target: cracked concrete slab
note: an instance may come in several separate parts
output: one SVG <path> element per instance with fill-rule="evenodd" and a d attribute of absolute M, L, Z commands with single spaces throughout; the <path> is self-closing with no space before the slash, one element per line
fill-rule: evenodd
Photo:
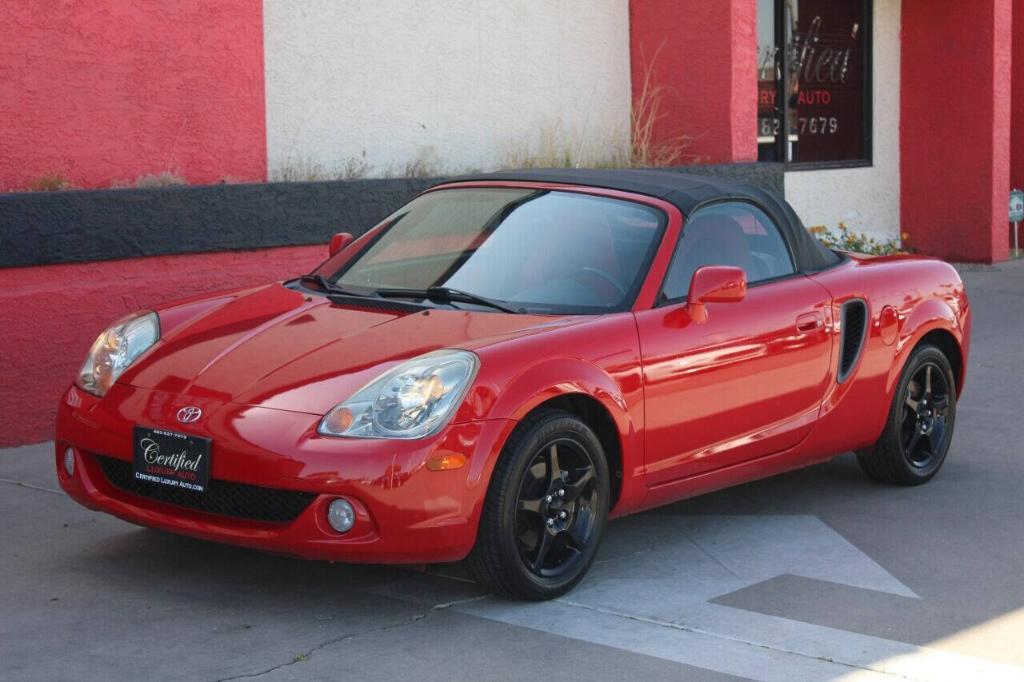
<path fill-rule="evenodd" d="M 280 668 L 259 679 L 276 682 L 307 680 L 367 679 L 393 680 L 406 679 L 421 682 L 486 679 L 490 682 L 549 679 L 564 673 L 574 679 L 706 680 L 712 682 L 744 679 L 572 639 L 553 634 L 515 628 L 449 611 L 439 611 L 409 628 L 375 631 L 324 649 L 300 664 Z"/>

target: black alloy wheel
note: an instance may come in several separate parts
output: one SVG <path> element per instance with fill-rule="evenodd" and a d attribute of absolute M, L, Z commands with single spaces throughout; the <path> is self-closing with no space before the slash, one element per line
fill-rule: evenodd
<path fill-rule="evenodd" d="M 599 505 L 594 464 L 591 457 L 575 439 L 563 438 L 544 445 L 524 472 L 519 488 L 515 526 L 515 534 L 521 558 L 535 575 L 543 577 L 555 577 L 571 573 L 583 558 L 589 543 L 593 541 L 597 524 L 595 520 Z"/>
<path fill-rule="evenodd" d="M 857 453 L 858 462 L 868 476 L 882 482 L 907 486 L 925 483 L 936 474 L 944 462 L 952 440 L 956 413 L 956 383 L 950 362 L 943 352 L 935 346 L 923 345 L 914 350 L 902 373 L 884 431 L 873 447 Z"/>
<path fill-rule="evenodd" d="M 476 545 L 468 558 L 468 565 L 477 580 L 501 596 L 530 600 L 550 599 L 566 593 L 580 581 L 594 560 L 605 524 L 610 502 L 609 472 L 601 443 L 589 426 L 574 414 L 547 409 L 526 419 L 510 437 L 495 467 L 485 503 Z"/>
<path fill-rule="evenodd" d="M 933 362 L 926 362 L 917 369 L 908 385 L 904 402 L 904 416 L 901 428 L 901 439 L 905 456 L 913 467 L 925 471 L 946 453 L 949 433 L 948 426 L 951 406 L 950 391 L 945 371 Z"/>

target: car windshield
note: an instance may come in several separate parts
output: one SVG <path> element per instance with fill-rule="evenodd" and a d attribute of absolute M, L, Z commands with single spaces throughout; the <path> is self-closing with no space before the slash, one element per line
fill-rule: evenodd
<path fill-rule="evenodd" d="M 628 309 L 634 300 L 664 227 L 665 215 L 660 210 L 636 202 L 565 191 L 512 188 L 463 188 L 432 191 L 417 198 L 384 221 L 387 225 L 378 238 L 329 279 L 342 288 L 368 288 L 373 290 L 446 288 L 509 304 L 513 308 L 535 313 L 596 314 Z"/>

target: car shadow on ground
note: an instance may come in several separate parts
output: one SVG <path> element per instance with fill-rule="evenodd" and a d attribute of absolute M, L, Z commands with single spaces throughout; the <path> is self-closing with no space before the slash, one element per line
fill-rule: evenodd
<path fill-rule="evenodd" d="M 124 532 L 109 534 L 74 557 L 76 570 L 99 577 L 116 576 L 118 589 L 153 594 L 154 586 L 179 599 L 193 594 L 207 603 L 212 598 L 232 601 L 244 596 L 247 600 L 321 604 L 328 602 L 343 604 L 345 595 L 424 572 L 424 567 L 392 566 L 315 561 L 215 543 L 161 531 L 123 525 Z M 599 561 L 607 559 L 608 546 L 629 546 L 628 536 L 645 527 L 645 517 L 721 515 L 802 514 L 813 513 L 801 508 L 801 499 L 818 500 L 830 495 L 862 499 L 865 490 L 879 487 L 865 481 L 853 461 L 836 461 L 699 497 L 609 523 Z M 467 583 L 470 579 L 463 563 L 426 566 L 426 572 Z"/>

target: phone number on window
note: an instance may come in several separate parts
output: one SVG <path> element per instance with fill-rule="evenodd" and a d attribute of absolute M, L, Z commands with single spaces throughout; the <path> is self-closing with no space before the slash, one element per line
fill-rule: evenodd
<path fill-rule="evenodd" d="M 800 117 L 796 123 L 794 132 L 803 135 L 807 134 L 814 135 L 832 135 L 837 134 L 839 127 L 838 117 L 821 117 Z M 779 135 L 781 124 L 778 119 L 760 119 L 760 136 Z"/>

